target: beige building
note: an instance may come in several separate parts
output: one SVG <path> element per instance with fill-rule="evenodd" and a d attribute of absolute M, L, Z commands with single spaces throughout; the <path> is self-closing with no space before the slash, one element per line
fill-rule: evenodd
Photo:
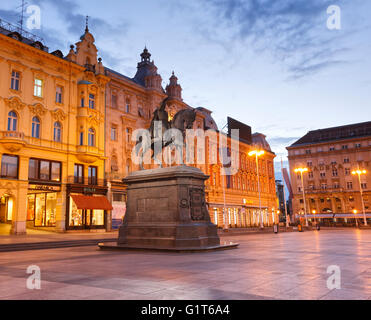
<path fill-rule="evenodd" d="M 291 181 L 293 193 L 293 213 L 301 216 L 304 212 L 304 202 L 302 194 L 303 189 L 300 173 L 295 173 L 295 168 L 308 168 L 308 172 L 303 173 L 305 196 L 307 213 L 310 218 L 315 216 L 325 218 L 334 218 L 340 222 L 353 222 L 351 218 L 355 216 L 363 219 L 363 207 L 361 195 L 362 190 L 364 207 L 368 218 L 371 218 L 371 122 L 366 122 L 351 125 L 311 131 L 288 148 Z M 358 174 L 354 174 L 355 169 L 362 172 L 359 182 Z"/>
<path fill-rule="evenodd" d="M 107 188 L 104 182 L 105 142 L 104 138 L 105 126 L 105 91 L 107 80 L 101 60 L 97 60 L 97 50 L 94 44 L 94 39 L 87 28 L 76 47 L 72 46 L 66 58 L 59 50 L 50 53 L 41 41 L 24 32 L 20 34 L 10 25 L 0 28 L 0 153 L 1 166 L 0 187 L 0 223 L 10 224 L 12 234 L 25 234 L 28 227 L 61 232 L 68 230 L 103 230 L 109 227 L 111 207 L 106 198 Z"/>

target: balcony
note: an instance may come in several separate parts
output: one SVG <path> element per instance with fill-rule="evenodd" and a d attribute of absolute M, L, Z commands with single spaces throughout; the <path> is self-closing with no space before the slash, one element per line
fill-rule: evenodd
<path fill-rule="evenodd" d="M 99 149 L 96 147 L 87 146 L 83 145 L 85 146 L 78 146 L 77 149 L 77 158 L 82 162 L 90 164 L 95 162 L 100 158 Z"/>
<path fill-rule="evenodd" d="M 24 138 L 24 133 L 20 132 L 12 131 L 0 131 L 0 142 L 6 150 L 10 151 L 11 152 L 17 152 L 23 148 L 26 144 L 26 142 Z"/>

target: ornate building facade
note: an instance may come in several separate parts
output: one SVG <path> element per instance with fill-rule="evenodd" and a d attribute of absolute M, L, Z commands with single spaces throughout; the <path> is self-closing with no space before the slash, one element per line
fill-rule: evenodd
<path fill-rule="evenodd" d="M 25 234 L 27 228 L 37 228 L 60 232 L 79 230 L 110 230 L 111 226 L 119 223 L 125 213 L 126 187 L 121 180 L 131 172 L 140 168 L 132 160 L 133 141 L 132 137 L 134 130 L 149 128 L 153 113 L 166 97 L 169 120 L 181 109 L 195 109 L 182 100 L 182 89 L 174 72 L 170 77 L 168 85 L 163 89 L 162 80 L 147 48 L 141 53 L 135 76 L 131 78 L 103 66 L 94 39 L 87 26 L 84 33 L 65 57 L 59 50 L 50 53 L 43 43 L 25 35 L 0 27 L 0 113 L 0 150 L 1 166 L 0 189 L 0 223 L 10 223 L 14 234 Z M 275 156 L 262 134 L 251 135 L 250 127 L 249 139 L 239 139 L 239 153 L 231 155 L 238 158 L 239 168 L 234 176 L 222 176 L 220 158 L 214 163 L 210 163 L 207 155 L 205 163 L 195 165 L 211 178 L 206 183 L 207 200 L 212 221 L 221 227 L 240 227 L 259 226 L 262 219 L 267 226 L 277 221 L 276 212 L 278 208 L 275 189 L 273 162 Z M 194 129 L 212 130 L 219 133 L 211 111 L 205 108 L 197 108 Z M 255 158 L 249 157 L 247 153 L 257 148 L 265 150 L 265 155 L 259 158 L 261 199 L 259 203 L 258 180 Z M 208 154 L 211 150 L 210 140 L 206 140 L 206 144 L 202 152 Z M 231 143 L 231 135 L 225 132 L 226 139 Z"/>
<path fill-rule="evenodd" d="M 50 52 L 40 41 L 33 40 L 27 35 L 1 28 L 0 33 L 0 148 L 1 168 L 0 191 L 0 222 L 12 224 L 12 234 L 26 234 L 26 228 L 41 228 L 57 231 L 89 229 L 105 229 L 107 225 L 107 213 L 111 208 L 106 198 L 107 188 L 104 183 L 105 139 L 105 88 L 109 79 L 105 74 L 101 61 L 97 61 L 97 50 L 94 44 L 94 39 L 87 28 L 75 49 L 72 45 L 68 56 L 64 57 L 61 51 Z"/>
<path fill-rule="evenodd" d="M 303 216 L 305 203 L 308 214 L 310 218 L 318 217 L 346 221 L 355 217 L 363 218 L 363 208 L 361 194 L 362 189 L 365 210 L 369 219 L 371 216 L 371 122 L 367 122 L 344 126 L 311 131 L 288 148 L 291 182 L 293 193 L 293 208 L 294 214 Z M 303 198 L 303 188 L 300 174 L 295 173 L 295 168 L 309 168 L 303 175 L 305 202 Z M 358 169 L 362 172 L 359 182 L 358 174 L 354 174 Z"/>
<path fill-rule="evenodd" d="M 133 79 L 107 68 L 105 73 L 110 79 L 106 91 L 106 119 L 106 150 L 108 157 L 106 165 L 106 176 L 109 182 L 110 194 L 114 208 L 113 213 L 114 224 L 119 224 L 125 212 L 126 187 L 121 180 L 132 171 L 140 168 L 132 162 L 132 152 L 134 145 L 132 134 L 137 129 L 148 129 L 154 112 L 160 105 L 165 98 L 169 98 L 166 104 L 170 121 L 178 111 L 192 107 L 185 103 L 182 98 L 182 89 L 174 72 L 169 79 L 169 83 L 164 90 L 161 84 L 162 80 L 146 47 L 138 64 L 136 74 Z M 210 141 L 206 139 L 203 151 L 206 161 L 199 164 L 196 160 L 194 165 L 201 169 L 205 174 L 211 177 L 206 183 L 207 200 L 212 221 L 220 227 L 250 227 L 260 225 L 260 219 L 264 219 L 264 225 L 270 225 L 277 221 L 276 215 L 278 206 L 275 189 L 273 160 L 275 156 L 262 134 L 250 135 L 249 141 L 240 140 L 238 157 L 239 169 L 233 177 L 221 176 L 222 167 L 219 156 L 216 163 L 209 163 Z M 197 114 L 193 129 L 212 130 L 219 134 L 217 126 L 212 117 L 212 112 L 205 108 L 196 108 Z M 248 157 L 248 153 L 257 148 L 266 150 L 264 156 L 259 160 L 260 172 L 262 212 L 260 212 L 255 158 Z M 231 146 L 231 136 L 226 133 L 226 138 Z M 219 151 L 219 141 L 214 149 Z M 196 140 L 195 150 L 198 144 Z"/>

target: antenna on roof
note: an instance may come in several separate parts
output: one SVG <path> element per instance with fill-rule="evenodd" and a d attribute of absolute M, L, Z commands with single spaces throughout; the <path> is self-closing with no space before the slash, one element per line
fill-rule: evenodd
<path fill-rule="evenodd" d="M 20 7 L 21 11 L 20 20 L 19 19 L 18 23 L 20 27 L 20 32 L 21 36 L 23 33 L 23 29 L 24 17 L 26 8 L 26 4 L 27 5 L 29 4 L 23 0 L 22 0 L 22 4 L 18 7 L 16 8 L 19 9 Z"/>

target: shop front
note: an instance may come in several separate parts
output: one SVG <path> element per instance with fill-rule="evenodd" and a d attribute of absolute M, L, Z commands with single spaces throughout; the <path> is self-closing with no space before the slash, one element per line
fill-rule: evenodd
<path fill-rule="evenodd" d="M 29 187 L 27 197 L 27 227 L 31 228 L 36 227 L 47 227 L 52 228 L 56 227 L 57 200 L 61 197 L 61 185 L 46 185 L 30 184 Z"/>
<path fill-rule="evenodd" d="M 107 190 L 105 188 L 75 187 L 68 187 L 67 198 L 67 209 L 66 230 L 82 230 L 107 229 L 107 225 L 108 221 L 107 217 L 107 213 L 113 209 L 111 204 L 106 197 Z"/>

